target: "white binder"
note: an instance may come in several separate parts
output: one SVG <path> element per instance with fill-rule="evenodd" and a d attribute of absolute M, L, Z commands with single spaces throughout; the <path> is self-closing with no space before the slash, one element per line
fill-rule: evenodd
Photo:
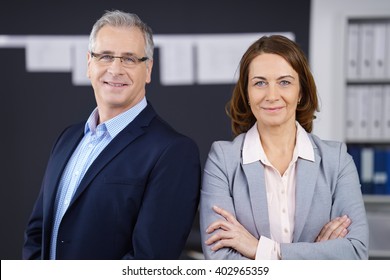
<path fill-rule="evenodd" d="M 385 66 L 386 62 L 386 39 L 387 28 L 386 23 L 375 23 L 374 26 L 373 56 L 373 78 L 378 79 L 384 79 L 386 76 Z"/>
<path fill-rule="evenodd" d="M 386 85 L 383 89 L 383 102 L 382 106 L 383 112 L 383 119 L 382 126 L 383 136 L 383 140 L 387 140 L 390 141 L 390 85 Z"/>
<path fill-rule="evenodd" d="M 369 139 L 376 141 L 381 140 L 382 136 L 382 127 L 383 117 L 382 110 L 383 106 L 382 105 L 383 101 L 382 96 L 382 89 L 383 87 L 379 85 L 369 86 L 369 90 L 370 92 L 369 96 L 371 99 L 371 109 L 369 113 Z"/>
<path fill-rule="evenodd" d="M 358 98 L 357 113 L 358 111 L 357 117 L 358 115 L 357 136 L 357 140 L 366 141 L 369 139 L 369 121 L 371 108 L 371 104 L 372 98 L 371 100 L 370 95 L 369 86 L 358 86 L 357 90 Z"/>
<path fill-rule="evenodd" d="M 386 40 L 385 38 L 386 44 L 386 60 L 385 67 L 386 75 L 387 79 L 390 79 L 390 21 L 388 24 L 387 22 L 386 35 Z"/>
<path fill-rule="evenodd" d="M 358 57 L 359 35 L 359 24 L 357 23 L 351 23 L 348 25 L 347 44 L 347 78 L 351 80 L 356 79 L 359 77 L 358 68 Z"/>
<path fill-rule="evenodd" d="M 373 78 L 373 51 L 374 29 L 374 24 L 370 23 L 362 23 L 360 26 L 360 35 L 359 46 L 361 50 L 359 53 L 359 62 L 360 78 L 364 79 Z"/>
<path fill-rule="evenodd" d="M 346 94 L 346 121 L 345 125 L 346 129 L 346 137 L 347 141 L 352 141 L 356 140 L 357 133 L 358 119 L 358 111 L 357 113 L 359 99 L 358 88 L 358 86 L 351 85 L 347 87 Z"/>

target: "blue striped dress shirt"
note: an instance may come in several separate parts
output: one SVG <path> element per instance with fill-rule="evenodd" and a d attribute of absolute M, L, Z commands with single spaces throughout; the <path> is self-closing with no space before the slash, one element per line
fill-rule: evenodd
<path fill-rule="evenodd" d="M 56 249 L 58 232 L 61 221 L 68 207 L 75 192 L 86 172 L 97 157 L 112 140 L 117 135 L 147 106 L 147 102 L 145 98 L 128 110 L 109 120 L 104 123 L 98 124 L 99 117 L 97 108 L 92 112 L 85 125 L 84 136 L 68 162 L 60 181 L 56 197 L 54 218 L 50 249 L 50 259 L 56 259 Z"/>

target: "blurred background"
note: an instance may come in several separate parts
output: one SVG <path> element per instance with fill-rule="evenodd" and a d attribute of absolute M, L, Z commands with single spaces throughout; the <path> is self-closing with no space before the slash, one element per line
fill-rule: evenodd
<path fill-rule="evenodd" d="M 390 21 L 390 7 L 386 0 L 361 1 L 312 1 L 308 0 L 292 1 L 285 0 L 275 1 L 244 0 L 238 1 L 201 0 L 193 1 L 168 0 L 164 1 L 99 0 L 79 1 L 27 1 L 13 0 L 0 10 L 0 47 L 1 111 L 2 127 L 0 151 L 1 158 L 0 213 L 0 259 L 20 259 L 25 226 L 40 188 L 41 181 L 52 145 L 59 134 L 66 126 L 86 119 L 96 106 L 92 90 L 85 73 L 88 34 L 95 22 L 106 10 L 116 9 L 135 13 L 153 29 L 156 44 L 152 81 L 147 87 L 147 98 L 159 114 L 177 130 L 195 140 L 199 147 L 203 166 L 212 141 L 232 139 L 229 120 L 225 113 L 225 104 L 230 98 L 235 80 L 239 59 L 249 45 L 262 35 L 274 33 L 283 34 L 295 40 L 308 56 L 319 88 L 322 110 L 315 124 L 315 133 L 326 139 L 346 141 L 344 93 L 349 82 L 344 70 L 345 45 L 350 13 L 357 12 L 353 16 L 355 21 L 361 10 L 364 21 L 369 16 L 375 20 Z M 197 217 L 182 259 L 202 259 Z M 389 203 L 387 195 L 380 195 L 379 203 L 374 199 L 374 212 L 386 213 Z M 379 141 L 350 141 L 356 144 L 387 146 L 389 142 L 386 137 Z M 372 257 L 388 259 L 390 248 L 388 237 L 381 237 L 389 249 Z M 382 86 L 390 85 L 390 66 L 389 77 L 381 78 Z M 334 103 L 335 97 L 342 94 L 341 102 Z M 388 236 L 382 229 L 378 235 Z"/>

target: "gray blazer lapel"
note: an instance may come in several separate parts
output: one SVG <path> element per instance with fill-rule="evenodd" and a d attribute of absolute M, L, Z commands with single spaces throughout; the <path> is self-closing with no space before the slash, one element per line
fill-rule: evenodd
<path fill-rule="evenodd" d="M 255 223 L 259 236 L 262 235 L 266 237 L 271 238 L 270 233 L 270 228 L 268 210 L 267 198 L 265 186 L 264 171 L 263 167 L 259 161 L 248 164 L 241 164 L 247 179 L 250 198 L 251 205 Z"/>
<path fill-rule="evenodd" d="M 315 162 L 310 161 L 299 158 L 297 162 L 296 189 L 296 200 L 295 221 L 294 233 L 293 238 L 293 242 L 297 242 L 301 234 L 311 207 L 311 203 L 314 193 L 319 170 L 319 166 L 321 161 L 321 157 L 317 154 L 315 154 Z"/>

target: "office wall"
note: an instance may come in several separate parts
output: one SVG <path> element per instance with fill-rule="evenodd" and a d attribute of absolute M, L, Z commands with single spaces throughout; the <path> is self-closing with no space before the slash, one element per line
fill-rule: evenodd
<path fill-rule="evenodd" d="M 291 32 L 307 54 L 308 46 L 310 0 L 298 1 L 254 1 L 250 0 L 232 1 L 212 1 L 208 0 L 188 1 L 173 0 L 167 1 L 121 1 L 117 0 L 105 1 L 16 1 L 7 1 L 0 11 L 0 35 L 6 35 L 17 43 L 6 45 L 4 37 L 0 37 L 1 121 L 1 142 L 0 153 L 1 157 L 0 214 L 0 259 L 20 259 L 23 240 L 23 231 L 37 194 L 51 147 L 57 136 L 67 125 L 86 119 L 95 106 L 92 88 L 87 85 L 74 85 L 72 81 L 72 71 L 67 70 L 51 71 L 28 69 L 27 53 L 25 43 L 17 45 L 18 38 L 26 39 L 26 34 L 37 38 L 41 35 L 64 35 L 68 36 L 81 35 L 87 36 L 94 22 L 108 9 L 119 9 L 136 13 L 151 26 L 156 36 L 163 35 L 235 34 L 250 33 Z M 229 100 L 233 86 L 232 82 L 201 83 L 196 79 L 190 84 L 162 85 L 161 80 L 160 49 L 156 47 L 152 83 L 147 88 L 147 96 L 158 113 L 179 131 L 193 138 L 200 147 L 202 165 L 206 159 L 210 145 L 214 140 L 231 139 L 230 123 L 224 112 L 225 103 Z M 200 248 L 197 230 L 197 223 L 195 223 L 188 247 Z M 68 53 L 60 47 L 54 58 L 60 60 Z M 221 44 L 221 50 L 229 47 Z"/>

